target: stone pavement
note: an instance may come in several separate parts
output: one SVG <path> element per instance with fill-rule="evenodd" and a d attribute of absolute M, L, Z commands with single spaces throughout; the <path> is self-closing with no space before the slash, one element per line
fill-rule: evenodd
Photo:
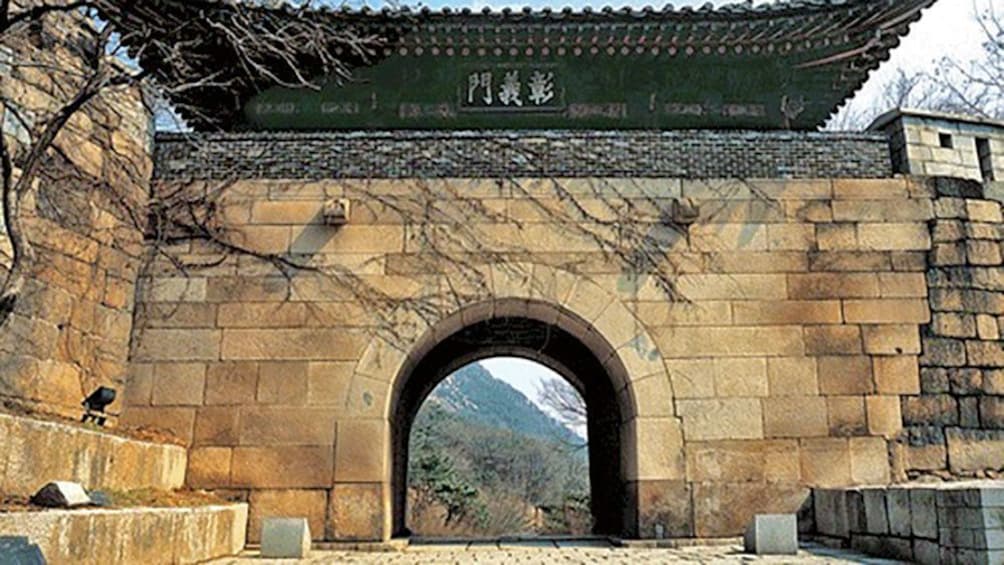
<path fill-rule="evenodd" d="M 798 556 L 757 557 L 743 554 L 739 545 L 698 546 L 693 547 L 648 549 L 614 547 L 602 542 L 541 542 L 416 545 L 409 546 L 406 550 L 393 552 L 369 552 L 326 550 L 314 550 L 309 558 L 297 562 L 313 564 L 356 564 L 360 565 L 381 564 L 403 565 L 434 564 L 461 564 L 472 563 L 498 565 L 518 563 L 550 565 L 595 564 L 622 565 L 669 563 L 720 564 L 758 563 L 771 564 L 847 564 L 890 565 L 898 562 L 871 558 L 846 550 L 836 550 L 814 545 L 804 545 Z M 266 560 L 259 558 L 256 551 L 247 551 L 240 557 L 213 561 L 214 565 L 258 565 L 268 563 L 293 563 L 293 560 Z"/>

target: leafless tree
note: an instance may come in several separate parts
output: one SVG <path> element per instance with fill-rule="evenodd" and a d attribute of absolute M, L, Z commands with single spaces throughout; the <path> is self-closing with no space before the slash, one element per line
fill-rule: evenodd
<path fill-rule="evenodd" d="M 1004 119 L 1004 17 L 999 4 L 992 0 L 974 0 L 973 5 L 974 16 L 982 32 L 982 54 L 972 61 L 961 61 L 945 57 L 931 79 L 943 92 L 942 106 L 947 110 L 995 119 Z"/>
<path fill-rule="evenodd" d="M 982 48 L 980 55 L 970 60 L 961 60 L 955 57 L 945 57 L 932 62 L 931 70 L 916 71 L 897 68 L 894 76 L 884 83 L 880 94 L 876 100 L 850 100 L 827 125 L 827 129 L 846 131 L 865 129 L 880 114 L 893 108 L 912 108 L 970 115 L 1004 120 L 1004 15 L 993 0 L 972 0 L 972 17 L 981 30 Z"/>
<path fill-rule="evenodd" d="M 585 402 L 581 395 L 567 382 L 560 378 L 549 378 L 540 382 L 538 396 L 539 400 L 556 414 L 560 422 L 570 429 L 581 429 L 585 427 L 587 422 L 587 412 Z"/>
<path fill-rule="evenodd" d="M 226 218 L 227 207 L 249 197 L 235 190 L 243 170 L 212 181 L 158 182 L 152 198 L 124 189 L 115 179 L 150 179 L 131 153 L 112 150 L 105 155 L 106 169 L 117 171 L 112 179 L 92 179 L 76 170 L 66 148 L 74 146 L 74 125 L 104 101 L 142 89 L 149 110 L 162 109 L 167 100 L 175 113 L 209 130 L 216 126 L 212 103 L 233 100 L 234 88 L 257 91 L 275 85 L 316 90 L 320 81 L 350 77 L 353 69 L 379 60 L 396 38 L 368 31 L 395 26 L 362 26 L 350 16 L 315 17 L 307 1 L 279 10 L 261 3 L 163 0 L 199 9 L 144 15 L 156 3 L 131 0 L 0 0 L 0 64 L 18 81 L 53 93 L 52 107 L 28 108 L 13 96 L 0 99 L 5 125 L 0 141 L 4 227 L 9 240 L 6 270 L 0 290 L 0 320 L 18 316 L 18 305 L 40 261 L 37 252 L 46 232 L 44 221 L 68 226 L 77 216 L 73 203 L 103 201 L 126 225 L 144 234 L 146 259 L 139 277 L 210 272 L 255 262 L 259 280 L 275 281 L 289 292 L 306 279 L 325 287 L 334 297 L 361 305 L 377 321 L 373 330 L 390 343 L 409 343 L 413 329 L 490 294 L 491 284 L 485 269 L 489 264 L 508 271 L 515 278 L 533 278 L 525 270 L 534 259 L 532 242 L 519 241 L 527 225 L 448 185 L 411 178 L 408 196 L 390 195 L 359 183 L 354 201 L 365 211 L 401 220 L 416 251 L 395 275 L 408 279 L 445 274 L 450 288 L 416 288 L 397 293 L 350 265 L 332 264 L 321 254 L 265 251 L 255 247 Z M 677 201 L 641 186 L 631 190 L 630 181 L 593 180 L 573 190 L 557 179 L 522 180 L 502 178 L 506 191 L 526 202 L 532 213 L 567 237 L 589 242 L 592 252 L 551 258 L 552 266 L 573 272 L 588 272 L 600 255 L 604 268 L 614 267 L 638 288 L 654 287 L 670 300 L 686 300 L 677 289 L 678 274 L 694 269 L 692 254 L 686 253 L 689 223 L 677 221 Z M 220 56 L 235 61 L 226 77 L 192 61 Z M 485 228 L 499 223 L 513 228 L 514 239 Z M 702 218 L 739 212 L 738 207 L 702 211 Z M 752 185 L 738 181 L 721 190 L 757 190 Z M 532 163 L 542 157 L 527 149 L 518 158 Z M 192 133 L 186 141 L 196 151 L 203 138 Z M 606 155 L 580 155 L 603 164 Z M 72 229 L 94 230 L 84 221 Z M 498 150 L 512 151 L 501 139 Z M 761 194 L 767 206 L 778 204 Z"/>
<path fill-rule="evenodd" d="M 0 177 L 3 200 L 3 223 L 10 243 L 6 274 L 0 290 L 0 311 L 4 320 L 10 315 L 30 276 L 26 269 L 34 263 L 35 249 L 24 224 L 37 212 L 34 208 L 41 179 L 59 168 L 57 163 L 67 155 L 62 138 L 70 136 L 71 122 L 90 111 L 97 100 L 142 87 L 154 96 L 147 103 L 168 100 L 178 109 L 210 125 L 213 119 L 195 101 L 220 97 L 238 81 L 317 89 L 316 77 L 347 79 L 352 67 L 374 59 L 387 38 L 361 32 L 346 21 L 308 17 L 313 2 L 300 3 L 295 11 L 281 13 L 249 3 L 219 3 L 201 0 L 204 10 L 184 11 L 189 21 L 166 21 L 156 30 L 142 24 L 141 11 L 152 9 L 143 2 L 120 0 L 0 0 L 0 45 L 7 73 L 28 87 L 52 95 L 50 105 L 30 108 L 14 96 L 0 97 L 0 109 L 5 117 L 4 135 L 0 135 Z M 159 206 L 180 208 L 159 215 L 173 225 L 155 224 L 162 231 L 188 232 L 191 237 L 213 240 L 226 248 L 250 253 L 212 230 L 213 191 L 203 191 L 196 202 L 191 190 L 158 200 Z M 224 45 L 213 45 L 221 57 L 231 58 L 240 73 L 226 80 L 186 63 L 185 58 L 221 39 Z M 137 228 L 147 230 L 147 215 L 125 194 L 117 193 L 113 182 L 96 188 L 119 206 Z M 193 28 L 218 30 L 214 38 L 193 36 Z M 130 155 L 108 155 L 122 167 L 130 168 Z M 161 61 L 155 70 L 135 65 L 146 60 Z M 196 206 L 203 207 L 197 214 L 184 215 Z M 75 188 L 64 183 L 61 190 L 69 192 Z"/>

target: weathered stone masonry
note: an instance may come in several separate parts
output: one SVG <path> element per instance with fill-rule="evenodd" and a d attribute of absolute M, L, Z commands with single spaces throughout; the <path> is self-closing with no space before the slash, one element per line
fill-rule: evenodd
<path fill-rule="evenodd" d="M 1004 451 L 1004 342 L 1001 338 L 1001 324 L 1004 314 L 1004 274 L 1001 242 L 1004 237 L 1001 208 L 999 202 L 982 199 L 982 186 L 972 181 L 940 179 L 933 183 L 936 193 L 932 226 L 933 243 L 927 274 L 933 322 L 923 330 L 919 395 L 903 396 L 903 417 L 908 435 L 907 466 L 911 475 L 935 474 L 942 476 L 984 476 L 984 470 L 1004 470 L 1001 455 Z"/>
<path fill-rule="evenodd" d="M 787 132 L 633 131 L 366 131 L 360 132 L 215 134 L 196 137 L 159 134 L 156 149 L 157 176 L 162 179 L 207 178 L 278 179 L 395 178 L 566 177 L 711 178 L 879 178 L 892 176 L 886 137 L 880 134 Z"/>
<path fill-rule="evenodd" d="M 32 409 L 79 418 L 81 399 L 101 384 L 123 389 L 132 324 L 136 276 L 144 259 L 143 225 L 131 213 L 146 206 L 152 167 L 150 147 L 152 124 L 137 90 L 109 89 L 76 113 L 57 138 L 33 198 L 28 199 L 22 212 L 26 236 L 33 246 L 36 259 L 25 266 L 30 279 L 0 337 L 0 400 Z M 0 44 L 0 95 L 12 101 L 31 128 L 52 115 L 80 87 L 71 80 L 55 80 L 36 66 L 10 65 L 11 60 L 28 60 L 74 68 L 73 52 L 66 48 L 66 34 L 77 27 L 57 17 L 39 28 L 38 42 L 13 36 L 9 45 Z M 24 124 L 0 108 L 1 131 L 16 152 L 30 140 Z M 10 257 L 9 241 L 3 236 L 3 257 Z M 109 408 L 114 413 L 121 411 L 120 399 Z"/>
<path fill-rule="evenodd" d="M 928 181 L 902 178 L 716 181 L 641 178 L 248 180 L 231 185 L 227 216 L 246 242 L 259 249 L 312 254 L 319 262 L 350 266 L 368 280 L 402 298 L 443 287 L 445 272 L 415 271 L 411 256 L 423 251 L 415 229 L 425 216 L 399 212 L 371 198 L 388 199 L 407 210 L 413 183 L 454 198 L 475 200 L 498 214 L 492 219 L 469 217 L 491 250 L 515 255 L 505 269 L 486 264 L 495 284 L 487 300 L 536 297 L 580 316 L 623 357 L 639 335 L 649 349 L 641 362 L 625 357 L 630 416 L 645 424 L 624 455 L 640 464 L 639 536 L 654 536 L 656 524 L 671 535 L 717 536 L 739 533 L 751 512 L 796 511 L 808 500 L 809 487 L 886 483 L 907 476 L 900 446 L 903 398 L 920 392 L 921 327 L 931 321 L 926 279 L 936 198 Z M 396 367 L 408 362 L 408 346 L 400 354 L 371 337 L 376 321 L 341 292 L 305 273 L 288 282 L 252 262 L 234 259 L 188 279 L 166 274 L 148 281 L 138 315 L 128 421 L 167 424 L 192 445 L 188 479 L 191 486 L 247 492 L 255 518 L 275 512 L 310 516 L 318 537 L 373 540 L 390 534 L 391 433 Z M 643 276 L 624 273 L 586 242 L 541 214 L 536 205 L 563 206 L 549 187 L 555 182 L 578 195 L 635 194 L 667 204 L 674 198 L 693 198 L 703 214 L 686 236 L 667 240 L 684 269 L 679 282 L 692 304 L 669 303 Z M 350 224 L 337 229 L 316 224 L 325 199 L 346 196 L 355 206 Z M 533 290 L 557 274 L 589 293 Z M 427 331 L 435 336 L 454 323 L 448 313 Z M 197 258 L 213 252 L 193 246 L 173 251 Z M 516 282 L 498 278 L 511 267 L 524 276 Z M 659 214 L 631 219 L 659 226 Z M 474 305 L 457 304 L 460 319 Z"/>

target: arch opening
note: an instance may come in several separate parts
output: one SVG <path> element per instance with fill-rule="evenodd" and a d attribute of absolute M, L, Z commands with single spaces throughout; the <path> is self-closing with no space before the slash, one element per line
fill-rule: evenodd
<path fill-rule="evenodd" d="M 441 537 L 492 538 L 502 536 L 579 536 L 592 534 L 592 514 L 589 502 L 588 439 L 584 399 L 564 377 L 535 361 L 514 357 L 493 357 L 464 366 L 439 383 L 422 405 L 413 423 L 409 442 L 407 527 L 414 537 L 427 538 Z"/>
<path fill-rule="evenodd" d="M 538 362 L 564 377 L 582 395 L 587 411 L 590 510 L 593 521 L 593 533 L 603 535 L 629 535 L 633 532 L 636 513 L 627 476 L 633 446 L 626 434 L 626 425 L 635 415 L 625 370 L 611 347 L 586 322 L 555 306 L 540 304 L 528 309 L 525 301 L 497 301 L 489 314 L 476 321 L 470 321 L 448 335 L 429 340 L 402 370 L 396 381 L 391 415 L 392 451 L 392 523 L 394 536 L 409 536 L 407 516 L 409 441 L 418 411 L 434 388 L 458 369 L 475 362 L 495 357 L 518 357 Z"/>

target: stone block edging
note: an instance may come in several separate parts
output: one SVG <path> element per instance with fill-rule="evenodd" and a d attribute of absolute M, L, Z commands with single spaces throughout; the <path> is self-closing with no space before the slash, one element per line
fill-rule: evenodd
<path fill-rule="evenodd" d="M 246 503 L 188 508 L 148 508 L 77 510 L 56 510 L 40 512 L 20 512 L 0 514 L 0 536 L 27 536 L 30 542 L 38 545 L 49 563 L 99 564 L 140 563 L 151 565 L 163 563 L 179 564 L 198 563 L 239 553 L 244 548 L 248 509 Z"/>
<path fill-rule="evenodd" d="M 64 480 L 81 483 L 87 490 L 100 489 L 127 490 L 145 488 L 171 490 L 183 487 L 187 462 L 187 451 L 181 446 L 155 443 L 132 439 L 70 425 L 5 414 L 0 414 L 0 492 L 11 495 L 30 495 L 49 481 Z"/>

